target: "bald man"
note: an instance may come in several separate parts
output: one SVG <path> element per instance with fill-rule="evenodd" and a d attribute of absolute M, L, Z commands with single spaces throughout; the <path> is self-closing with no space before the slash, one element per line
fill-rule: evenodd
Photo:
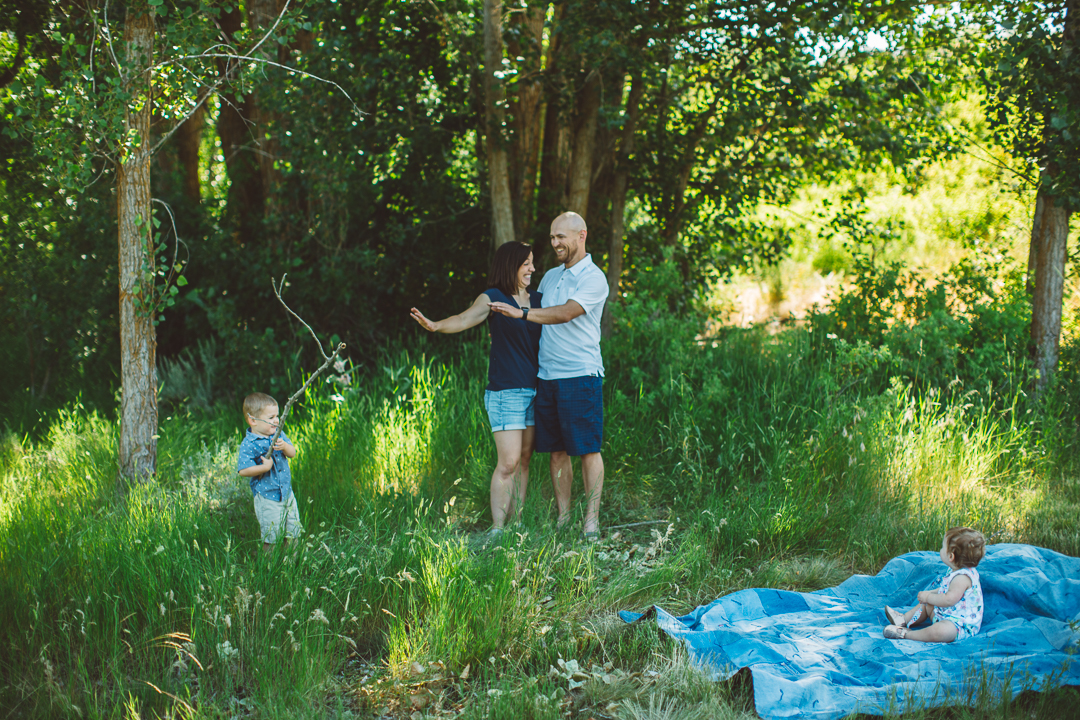
<path fill-rule="evenodd" d="M 542 325 L 539 355 L 539 377 L 535 411 L 537 451 L 550 453 L 550 471 L 559 513 L 558 522 L 560 528 L 570 518 L 573 473 L 571 457 L 580 457 L 587 502 L 584 523 L 584 538 L 591 542 L 599 541 L 599 509 L 604 477 L 601 449 L 603 425 L 602 382 L 604 370 L 600 347 L 600 323 L 608 292 L 606 278 L 585 250 L 587 228 L 583 219 L 575 212 L 565 212 L 551 223 L 550 239 L 556 256 L 561 264 L 547 271 L 539 287 L 542 298 L 540 309 L 522 308 L 499 302 L 489 304 L 492 311 Z"/>

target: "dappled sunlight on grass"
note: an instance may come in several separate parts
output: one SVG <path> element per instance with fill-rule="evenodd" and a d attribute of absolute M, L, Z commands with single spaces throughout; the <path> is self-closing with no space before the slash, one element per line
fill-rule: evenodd
<path fill-rule="evenodd" d="M 991 408 L 946 403 L 934 389 L 919 399 L 913 396 L 909 387 L 894 385 L 890 392 L 872 405 L 864 422 L 851 433 L 852 459 L 872 469 L 872 482 L 877 492 L 895 506 L 903 507 L 906 515 L 917 517 L 934 516 L 949 508 L 965 508 L 969 524 L 976 524 L 975 518 L 983 516 L 982 527 L 989 537 L 1001 540 L 1009 535 L 1008 528 L 1017 525 L 1018 497 L 1030 491 L 1034 477 L 1031 465 L 1024 462 L 1023 450 L 1029 439 L 1027 428 Z M 993 517 L 997 526 L 985 526 Z"/>

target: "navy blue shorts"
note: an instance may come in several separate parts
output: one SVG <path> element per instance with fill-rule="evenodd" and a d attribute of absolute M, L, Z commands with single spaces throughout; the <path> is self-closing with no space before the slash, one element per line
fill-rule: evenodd
<path fill-rule="evenodd" d="M 569 456 L 580 456 L 601 451 L 603 423 L 602 378 L 597 376 L 585 376 L 573 378 L 550 380 L 538 379 L 535 414 L 536 430 L 536 451 L 546 453 L 565 451 Z"/>

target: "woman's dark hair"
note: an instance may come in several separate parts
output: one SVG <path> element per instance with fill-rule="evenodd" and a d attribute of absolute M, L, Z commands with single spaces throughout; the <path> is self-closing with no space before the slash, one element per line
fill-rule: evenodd
<path fill-rule="evenodd" d="M 517 272 L 532 252 L 532 245 L 516 241 L 503 244 L 497 249 L 493 259 L 489 276 L 489 285 L 512 297 L 518 292 Z"/>

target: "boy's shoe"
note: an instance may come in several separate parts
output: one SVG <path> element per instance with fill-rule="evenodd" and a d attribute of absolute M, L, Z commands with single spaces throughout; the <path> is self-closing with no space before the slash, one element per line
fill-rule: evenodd
<path fill-rule="evenodd" d="M 898 626 L 904 626 L 904 614 L 899 612 L 888 606 L 884 606 L 884 613 L 886 616 L 889 623 L 890 624 Z"/>
<path fill-rule="evenodd" d="M 894 625 L 889 625 L 884 628 L 883 633 L 884 637 L 890 639 L 906 639 L 908 631 L 905 627 Z"/>

